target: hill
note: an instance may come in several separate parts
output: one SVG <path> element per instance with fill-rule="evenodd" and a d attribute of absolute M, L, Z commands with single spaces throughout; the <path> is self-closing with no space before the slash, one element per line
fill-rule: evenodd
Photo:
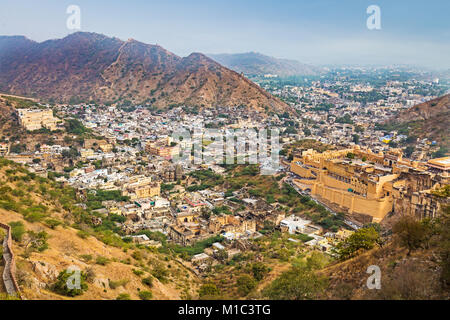
<path fill-rule="evenodd" d="M 183 58 L 176 55 L 157 45 L 150 45 L 131 39 L 125 41 L 94 33 L 76 32 L 62 39 L 50 40 L 38 43 L 23 37 L 0 36 L 0 92 L 44 99 L 49 102 L 62 103 L 73 103 L 93 101 L 103 103 L 149 103 L 160 108 L 175 104 L 203 107 L 225 106 L 232 107 L 242 105 L 258 110 L 264 110 L 266 106 L 275 111 L 286 111 L 289 107 L 283 102 L 266 92 L 258 86 L 239 74 L 226 68 L 202 54 L 195 53 Z"/>
<path fill-rule="evenodd" d="M 449 129 L 450 109 L 450 94 L 414 106 L 405 110 L 385 123 L 383 127 L 389 130 L 397 130 L 401 133 L 420 138 L 427 138 L 432 141 L 437 141 L 439 145 L 448 150 L 450 149 L 449 140 L 450 133 Z"/>
<path fill-rule="evenodd" d="M 361 253 L 355 257 L 329 266 L 317 272 L 328 279 L 328 287 L 323 298 L 328 299 L 358 299 L 371 300 L 375 299 L 392 300 L 427 300 L 442 299 L 446 300 L 450 299 L 448 260 L 449 249 L 448 244 L 448 229 L 438 230 L 440 226 L 448 228 L 448 207 L 446 215 L 440 222 L 433 221 L 431 235 L 424 234 L 420 239 L 417 230 L 409 229 L 409 240 L 411 244 L 415 241 L 416 248 L 410 252 L 397 236 L 385 238 L 383 246 L 376 246 L 372 249 Z M 381 288 L 369 290 L 367 286 L 367 280 L 374 273 L 367 271 L 370 266 L 376 266 L 380 268 L 381 276 L 380 280 Z M 445 223 L 441 224 L 445 218 Z"/>
<path fill-rule="evenodd" d="M 248 53 L 228 54 L 209 54 L 210 57 L 228 68 L 240 73 L 241 72 L 248 75 L 257 75 L 261 76 L 267 74 L 273 74 L 282 77 L 301 75 L 316 75 L 322 72 L 320 68 L 298 62 L 294 60 L 280 59 L 253 52 Z"/>
<path fill-rule="evenodd" d="M 101 225 L 92 224 L 94 216 L 92 212 L 85 211 L 77 205 L 80 201 L 73 189 L 65 187 L 54 181 L 37 176 L 19 165 L 0 158 L 0 223 L 12 225 L 13 249 L 17 269 L 16 276 L 23 299 L 115 299 L 122 294 L 122 298 L 138 299 L 143 297 L 142 292 L 151 292 L 152 299 L 174 299 L 187 298 L 195 293 L 199 281 L 191 271 L 167 254 L 159 253 L 157 249 L 145 248 L 123 240 L 114 231 L 114 221 L 109 217 L 96 217 L 102 219 Z M 70 297 L 56 289 L 57 277 L 70 266 L 77 266 L 86 276 L 85 282 L 87 286 L 80 296 Z M 0 285 L 0 298 L 3 293 Z"/>

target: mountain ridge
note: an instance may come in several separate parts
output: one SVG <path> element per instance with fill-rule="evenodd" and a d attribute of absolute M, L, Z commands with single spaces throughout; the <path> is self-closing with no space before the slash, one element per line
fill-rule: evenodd
<path fill-rule="evenodd" d="M 248 52 L 246 53 L 224 54 L 208 54 L 208 56 L 230 69 L 250 75 L 257 75 L 261 76 L 267 74 L 275 74 L 281 77 L 303 75 L 318 75 L 323 71 L 319 68 L 311 65 L 305 64 L 295 60 L 277 58 L 269 56 L 256 52 Z"/>
<path fill-rule="evenodd" d="M 19 36 L 0 36 L 0 92 L 40 98 L 55 102 L 64 103 L 87 102 L 91 100 L 102 103 L 112 103 L 128 101 L 132 103 L 148 103 L 162 109 L 174 104 L 207 107 L 223 106 L 228 107 L 244 105 L 253 110 L 262 111 L 268 108 L 277 112 L 291 109 L 288 105 L 265 91 L 255 84 L 236 72 L 228 69 L 201 53 L 193 53 L 186 57 L 180 57 L 157 45 L 146 44 L 132 39 L 124 40 L 95 33 L 76 32 L 61 39 L 54 39 L 38 42 Z"/>

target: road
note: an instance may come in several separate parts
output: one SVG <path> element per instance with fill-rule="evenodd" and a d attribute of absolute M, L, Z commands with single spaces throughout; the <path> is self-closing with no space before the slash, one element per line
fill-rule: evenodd
<path fill-rule="evenodd" d="M 300 195 L 307 196 L 314 202 L 323 206 L 334 215 L 338 214 L 325 204 L 312 197 L 308 194 L 299 189 L 293 182 L 291 178 L 292 174 L 288 174 L 290 175 L 284 179 L 285 182 L 296 190 Z M 344 222 L 346 225 L 355 230 L 357 230 L 361 227 L 351 221 L 345 218 Z"/>

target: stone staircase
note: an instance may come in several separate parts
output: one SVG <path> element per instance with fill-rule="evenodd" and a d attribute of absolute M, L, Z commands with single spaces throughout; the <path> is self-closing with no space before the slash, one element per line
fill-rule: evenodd
<path fill-rule="evenodd" d="M 2 275 L 3 285 L 5 290 L 8 295 L 13 296 L 20 296 L 20 291 L 15 276 L 15 264 L 14 255 L 12 249 L 11 229 L 10 226 L 0 223 L 0 227 L 6 230 L 6 235 L 3 240 L 3 271 Z"/>

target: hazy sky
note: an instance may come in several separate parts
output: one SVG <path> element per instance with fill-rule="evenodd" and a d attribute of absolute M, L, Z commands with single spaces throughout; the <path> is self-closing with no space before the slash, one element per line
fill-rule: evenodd
<path fill-rule="evenodd" d="M 444 0 L 256 0 L 165 0 L 161 1 L 115 0 L 103 1 L 61 0 L 47 1 L 0 0 L 0 35 L 24 35 L 31 39 L 39 41 L 62 37 L 72 32 L 66 26 L 66 21 L 69 16 L 65 11 L 71 3 L 81 8 L 81 31 L 97 32 L 123 39 L 133 38 L 146 43 L 156 43 L 179 55 L 184 56 L 192 52 L 215 53 L 233 53 L 255 51 L 277 57 L 295 59 L 304 62 L 316 64 L 342 63 L 347 64 L 412 64 L 450 69 L 450 0 Z M 381 9 L 381 30 L 368 30 L 366 23 L 368 16 L 365 9 L 370 5 L 378 5 Z"/>

